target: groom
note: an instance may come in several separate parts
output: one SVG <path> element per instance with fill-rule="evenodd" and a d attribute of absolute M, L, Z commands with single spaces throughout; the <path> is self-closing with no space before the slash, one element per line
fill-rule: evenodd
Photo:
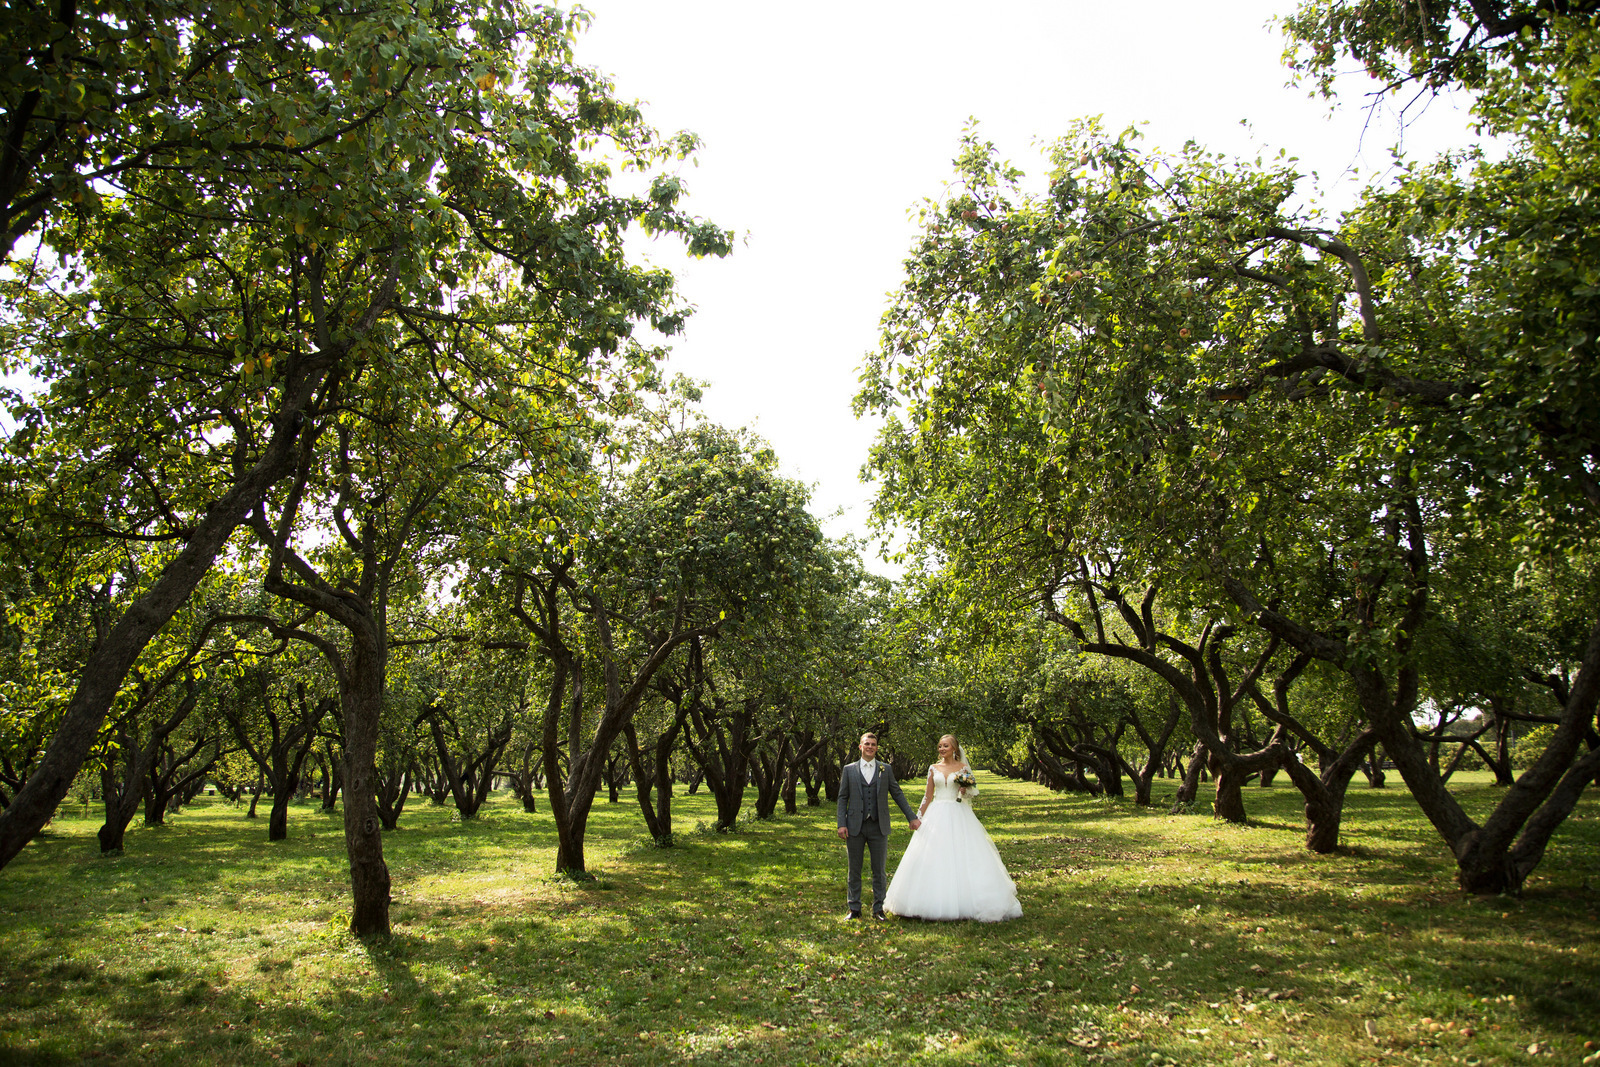
<path fill-rule="evenodd" d="M 890 811 L 888 800 L 891 795 L 915 832 L 922 824 L 907 802 L 890 766 L 876 760 L 878 741 L 873 733 L 865 733 L 860 740 L 861 761 L 844 766 L 838 793 L 837 811 L 838 837 L 847 843 L 848 867 L 848 919 L 861 918 L 861 875 L 863 847 L 870 849 L 872 864 L 875 919 L 884 920 L 884 900 L 887 884 L 886 860 Z"/>

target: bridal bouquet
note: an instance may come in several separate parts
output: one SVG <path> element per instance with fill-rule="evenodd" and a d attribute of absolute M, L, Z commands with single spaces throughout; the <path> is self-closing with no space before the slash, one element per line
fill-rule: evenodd
<path fill-rule="evenodd" d="M 965 795 L 977 795 L 978 791 L 975 778 L 971 770 L 963 770 L 954 777 L 953 782 L 958 788 L 958 802 L 963 802 Z"/>

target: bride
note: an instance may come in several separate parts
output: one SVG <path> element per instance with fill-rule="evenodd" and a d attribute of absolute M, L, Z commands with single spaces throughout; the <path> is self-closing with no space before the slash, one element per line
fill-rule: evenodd
<path fill-rule="evenodd" d="M 992 841 L 975 816 L 968 798 L 978 793 L 975 785 L 962 784 L 958 779 L 965 774 L 970 781 L 970 767 L 953 734 L 939 740 L 940 762 L 930 766 L 924 799 L 918 811 L 923 821 L 907 848 L 887 891 L 885 908 L 899 917 L 938 920 L 972 919 L 993 922 L 1020 917 L 1022 912 L 1013 883 Z"/>

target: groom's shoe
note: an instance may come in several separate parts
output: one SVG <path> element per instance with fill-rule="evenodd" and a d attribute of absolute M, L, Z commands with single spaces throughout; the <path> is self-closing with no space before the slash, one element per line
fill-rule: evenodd
<path fill-rule="evenodd" d="M 861 914 L 860 910 L 850 910 L 847 915 L 847 920 L 861 920 Z"/>
<path fill-rule="evenodd" d="M 886 915 L 883 909 L 879 908 L 875 908 L 873 912 L 873 919 L 879 921 L 886 921 Z"/>

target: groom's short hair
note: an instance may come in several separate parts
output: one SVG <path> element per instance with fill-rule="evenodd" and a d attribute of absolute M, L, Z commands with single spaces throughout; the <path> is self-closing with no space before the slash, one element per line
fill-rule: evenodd
<path fill-rule="evenodd" d="M 862 741 L 864 741 L 868 738 L 878 741 L 877 734 L 870 732 L 862 734 L 858 744 Z"/>

